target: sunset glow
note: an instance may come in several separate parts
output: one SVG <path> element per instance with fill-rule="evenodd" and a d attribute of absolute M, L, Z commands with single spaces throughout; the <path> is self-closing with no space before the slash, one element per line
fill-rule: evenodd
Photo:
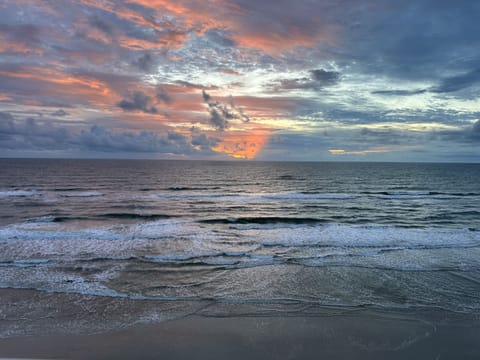
<path fill-rule="evenodd" d="M 233 136 L 227 139 L 225 139 L 216 146 L 212 148 L 212 150 L 223 153 L 238 159 L 254 159 L 260 153 L 262 149 L 266 144 L 268 140 L 268 134 L 266 134 L 251 132 L 253 133 L 237 136 Z"/>
<path fill-rule="evenodd" d="M 35 156 L 98 157 L 118 156 L 160 158 L 294 160 L 365 160 L 477 161 L 479 151 L 479 102 L 478 37 L 467 35 L 478 32 L 466 24 L 477 24 L 478 5 L 435 7 L 427 1 L 396 4 L 378 0 L 348 1 L 339 5 L 323 1 L 180 0 L 61 1 L 7 0 L 0 4 L 0 150 L 7 157 Z M 141 133 L 148 134 L 153 144 L 142 144 Z M 456 27 L 452 28 L 447 16 L 456 13 Z M 102 138 L 93 129 L 103 129 Z M 95 138 L 89 143 L 83 133 Z"/>

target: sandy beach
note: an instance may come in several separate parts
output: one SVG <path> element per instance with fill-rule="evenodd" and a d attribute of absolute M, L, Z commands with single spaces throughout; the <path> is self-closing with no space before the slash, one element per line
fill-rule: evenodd
<path fill-rule="evenodd" d="M 480 352 L 480 321 L 462 315 L 433 310 L 383 311 L 368 309 L 330 308 L 326 307 L 312 308 L 309 316 L 294 314 L 298 309 L 284 309 L 279 316 L 272 315 L 280 309 L 271 308 L 271 315 L 261 316 L 252 315 L 255 305 L 202 304 L 190 315 L 181 318 L 136 325 L 119 330 L 99 331 L 100 325 L 78 334 L 74 327 L 80 317 L 86 322 L 101 322 L 107 319 L 121 319 L 122 313 L 136 306 L 139 318 L 151 307 L 162 306 L 158 303 L 138 302 L 134 304 L 126 302 L 109 303 L 109 299 L 82 297 L 77 295 L 49 294 L 27 290 L 1 290 L 1 323 L 2 328 L 31 325 L 30 334 L 0 339 L 0 358 L 81 359 L 247 359 L 472 359 L 477 359 Z M 37 297 L 37 310 L 30 305 L 21 319 L 9 318 L 8 308 L 22 307 L 22 300 Z M 84 313 L 79 313 L 82 302 L 85 307 L 95 304 L 96 310 Z M 56 315 L 44 307 L 50 302 Z M 44 319 L 34 319 L 42 312 Z"/>

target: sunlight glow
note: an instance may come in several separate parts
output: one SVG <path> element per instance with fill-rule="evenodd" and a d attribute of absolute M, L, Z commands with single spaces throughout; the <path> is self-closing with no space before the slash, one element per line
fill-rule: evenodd
<path fill-rule="evenodd" d="M 239 135 L 226 138 L 220 143 L 215 147 L 211 149 L 214 151 L 224 153 L 234 158 L 241 159 L 252 159 L 258 156 L 262 149 L 268 141 L 268 135 L 264 133 L 250 133 L 252 134 Z"/>

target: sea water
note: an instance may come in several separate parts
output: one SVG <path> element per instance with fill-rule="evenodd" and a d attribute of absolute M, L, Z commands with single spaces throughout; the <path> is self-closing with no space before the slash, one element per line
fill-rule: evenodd
<path fill-rule="evenodd" d="M 33 289 L 52 294 L 73 294 L 164 303 L 207 301 L 214 304 L 250 304 L 253 309 L 279 305 L 293 305 L 297 311 L 308 311 L 309 305 L 393 309 L 432 308 L 479 317 L 480 310 L 480 164 L 338 163 L 162 161 L 124 160 L 74 160 L 2 159 L 0 163 L 0 288 Z M 134 314 L 121 318 L 124 323 L 136 323 Z"/>

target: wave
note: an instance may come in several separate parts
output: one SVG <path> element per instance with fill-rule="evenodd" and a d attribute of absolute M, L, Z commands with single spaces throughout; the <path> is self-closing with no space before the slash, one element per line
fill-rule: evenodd
<path fill-rule="evenodd" d="M 129 262 L 156 262 L 164 264 L 183 266 L 209 265 L 233 267 L 237 268 L 296 263 L 307 266 L 381 266 L 402 269 L 406 266 L 423 269 L 450 268 L 461 269 L 475 263 L 480 250 L 480 231 L 450 228 L 401 228 L 392 226 L 331 224 L 315 218 L 263 217 L 265 218 L 246 217 L 242 218 L 231 218 L 205 219 L 200 221 L 163 219 L 132 224 L 118 224 L 107 226 L 96 226 L 92 223 L 79 229 L 79 224 L 60 224 L 50 219 L 40 222 L 30 222 L 0 227 L 1 261 L 11 261 L 33 257 L 50 259 L 54 262 L 79 261 L 103 262 L 107 259 L 123 259 Z M 366 262 L 358 263 L 355 258 L 383 258 L 392 254 L 393 258 L 377 265 Z M 298 262 L 308 257 L 308 261 Z"/>
<path fill-rule="evenodd" d="M 301 192 L 293 192 L 281 193 L 265 194 L 261 196 L 268 199 L 291 200 L 345 200 L 352 199 L 358 197 L 358 194 L 348 193 L 334 193 L 314 192 L 305 191 Z"/>
<path fill-rule="evenodd" d="M 145 197 L 149 199 L 213 199 L 217 200 L 220 199 L 228 201 L 242 202 L 275 201 L 303 201 L 326 200 L 348 200 L 357 198 L 359 195 L 351 193 L 337 193 L 295 192 L 273 193 L 208 193 L 188 192 L 186 188 L 181 190 L 177 190 L 178 193 L 167 193 L 151 194 Z M 190 188 L 189 191 L 193 191 Z"/>
<path fill-rule="evenodd" d="M 480 193 L 472 192 L 444 192 L 434 191 L 412 190 L 399 190 L 397 191 L 368 191 L 362 192 L 359 194 L 372 195 L 388 196 L 407 197 L 412 197 L 419 196 L 417 197 L 427 196 L 440 197 L 444 196 L 449 197 L 473 197 L 480 196 Z"/>
<path fill-rule="evenodd" d="M 24 268 L 28 267 L 32 267 L 49 263 L 51 261 L 48 259 L 16 259 L 18 260 L 14 260 L 0 261 L 0 267 L 4 267 L 9 266 Z"/>
<path fill-rule="evenodd" d="M 166 190 L 173 191 L 199 191 L 212 190 L 216 190 L 221 189 L 221 188 L 217 186 L 211 187 L 197 187 L 179 186 L 174 186 L 166 188 Z"/>
<path fill-rule="evenodd" d="M 94 217 L 101 218 L 122 219 L 135 219 L 154 220 L 169 219 L 174 217 L 176 216 L 164 214 L 150 214 L 128 213 L 106 213 L 108 214 L 103 214 L 97 215 Z"/>
<path fill-rule="evenodd" d="M 0 191 L 0 198 L 17 197 L 31 197 L 39 195 L 38 191 L 32 190 L 9 190 L 5 191 Z"/>
<path fill-rule="evenodd" d="M 210 266 L 212 265 L 217 266 L 221 265 L 228 266 L 238 265 L 244 257 L 253 256 L 247 252 L 211 252 L 213 253 L 193 254 L 182 254 L 160 255 L 146 255 L 142 257 L 142 261 L 165 264 L 186 266 L 191 265 L 205 265 Z"/>
<path fill-rule="evenodd" d="M 322 219 L 312 218 L 281 217 L 280 217 L 241 217 L 237 218 L 223 218 L 209 219 L 199 220 L 200 223 L 211 224 L 261 224 L 265 225 L 272 224 L 313 225 L 325 223 L 326 221 Z"/>
<path fill-rule="evenodd" d="M 284 229 L 280 232 L 274 227 L 264 230 L 258 242 L 265 246 L 277 246 L 286 248 L 305 247 L 330 247 L 353 248 L 392 248 L 412 249 L 471 248 L 480 247 L 480 233 L 467 228 L 463 229 L 435 228 L 403 228 L 392 226 L 370 225 L 321 224 L 312 228 L 308 227 L 298 227 L 288 231 Z M 245 231 L 249 231 L 248 227 Z"/>
<path fill-rule="evenodd" d="M 80 191 L 84 190 L 82 188 L 74 187 L 57 187 L 59 188 L 54 188 L 53 191 L 57 192 L 61 192 L 76 191 Z"/>
<path fill-rule="evenodd" d="M 60 223 L 76 221 L 92 221 L 102 219 L 117 219 L 148 220 L 152 221 L 172 218 L 177 216 L 172 215 L 162 214 L 152 214 L 148 213 L 144 214 L 138 213 L 107 213 L 103 214 L 99 214 L 86 216 L 56 216 L 50 215 L 33 218 L 26 221 L 32 223 Z"/>
<path fill-rule="evenodd" d="M 285 175 L 281 175 L 277 177 L 277 180 L 296 180 L 296 177 L 294 175 L 286 174 Z"/>
<path fill-rule="evenodd" d="M 99 192 L 95 191 L 86 191 L 82 192 L 78 192 L 66 193 L 60 195 L 63 197 L 69 198 L 74 197 L 98 197 L 103 196 L 103 194 Z"/>

